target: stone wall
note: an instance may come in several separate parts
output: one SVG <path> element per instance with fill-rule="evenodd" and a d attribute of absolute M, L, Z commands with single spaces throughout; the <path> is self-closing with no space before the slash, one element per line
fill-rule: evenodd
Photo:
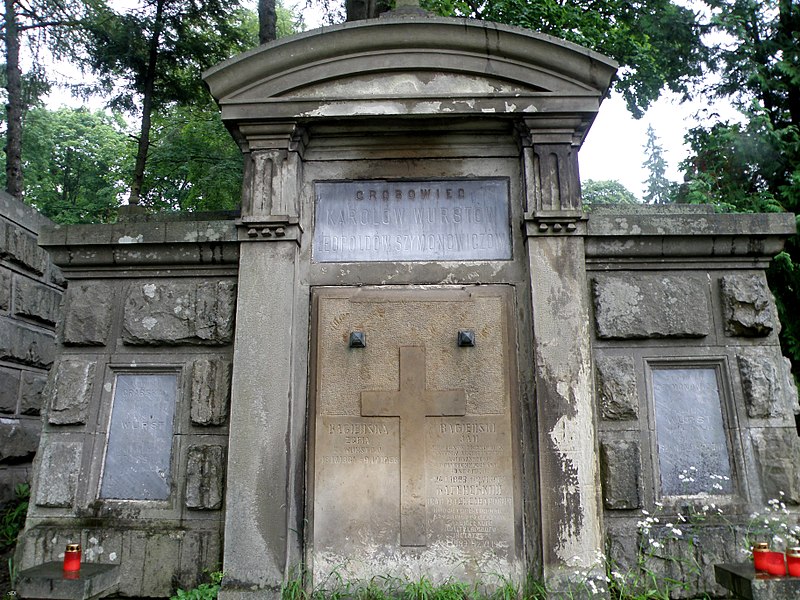
<path fill-rule="evenodd" d="M 742 561 L 748 515 L 780 495 L 795 512 L 800 504 L 800 440 L 794 419 L 800 406 L 787 359 L 782 357 L 777 335 L 780 325 L 764 272 L 770 258 L 780 249 L 779 234 L 793 232 L 792 215 L 716 215 L 699 207 L 672 207 L 658 211 L 607 209 L 590 215 L 587 259 L 594 314 L 594 354 L 602 488 L 607 545 L 612 559 L 621 566 L 634 564 L 637 546 L 642 540 L 653 555 L 650 567 L 692 584 L 689 591 L 715 589 L 712 563 Z M 679 524 L 695 543 L 689 555 L 688 545 L 671 541 L 667 523 Z M 648 515 L 660 515 L 643 540 L 637 533 Z M 696 394 L 700 374 L 711 379 L 707 391 Z M 665 547 L 651 546 L 650 539 L 661 540 Z M 689 407 L 680 403 L 687 396 L 693 399 Z M 684 458 L 672 463 L 669 454 Z M 670 395 L 669 386 L 683 393 Z"/>
<path fill-rule="evenodd" d="M 29 482 L 32 461 L 38 445 L 41 426 L 40 410 L 47 373 L 54 361 L 55 341 L 54 331 L 65 283 L 58 268 L 54 266 L 45 252 L 36 245 L 39 229 L 51 222 L 28 206 L 0 191 L 0 505 L 14 497 L 15 484 Z"/>
<path fill-rule="evenodd" d="M 69 286 L 42 414 L 44 424 L 27 525 L 17 557 L 22 569 L 62 557 L 66 542 L 82 543 L 85 561 L 120 565 L 120 595 L 168 597 L 178 587 L 196 586 L 204 570 L 221 570 L 222 532 L 238 254 L 235 229 L 231 221 L 177 221 L 58 227 L 43 233 L 42 244 L 51 248 L 55 262 L 63 267 Z"/>

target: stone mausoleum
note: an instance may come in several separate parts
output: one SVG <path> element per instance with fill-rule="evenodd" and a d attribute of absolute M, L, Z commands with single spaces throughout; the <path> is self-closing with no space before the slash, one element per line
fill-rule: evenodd
<path fill-rule="evenodd" d="M 52 227 L 39 238 L 68 282 L 54 365 L 51 372 L 29 517 L 17 557 L 23 570 L 60 557 L 67 542 L 81 542 L 85 562 L 114 565 L 98 593 L 157 598 L 197 583 L 204 568 L 224 570 L 223 599 L 276 597 L 284 581 L 305 574 L 308 585 L 325 586 L 333 573 L 349 581 L 383 577 L 481 582 L 488 586 L 542 577 L 554 590 L 601 571 L 598 555 L 606 553 L 621 564 L 633 560 L 642 508 L 673 514 L 713 501 L 734 523 L 782 491 L 791 508 L 800 503 L 798 396 L 777 338 L 779 323 L 763 270 L 795 228 L 793 214 L 719 215 L 704 207 L 608 207 L 587 212 L 581 201 L 577 153 L 616 71 L 614 62 L 587 49 L 530 31 L 481 22 L 433 18 L 383 18 L 308 32 L 254 49 L 207 72 L 204 77 L 246 159 L 241 214 L 233 218 L 131 218 L 115 225 Z M 742 531 L 710 521 L 696 532 L 701 565 L 738 560 Z M 720 591 L 708 570 L 692 579 L 692 586 Z"/>

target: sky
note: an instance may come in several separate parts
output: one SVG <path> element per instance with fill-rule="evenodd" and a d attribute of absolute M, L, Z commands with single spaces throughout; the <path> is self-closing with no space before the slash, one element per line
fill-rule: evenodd
<path fill-rule="evenodd" d="M 709 121 L 709 116 L 697 116 L 698 111 L 708 114 L 718 114 L 722 119 L 741 120 L 737 112 L 729 104 L 710 104 L 699 101 L 680 103 L 678 95 L 665 93 L 652 105 L 641 119 L 635 120 L 627 110 L 620 94 L 614 94 L 604 101 L 579 153 L 580 175 L 582 180 L 618 180 L 639 198 L 643 196 L 644 182 L 649 174 L 643 166 L 645 158 L 644 149 L 647 139 L 648 125 L 652 125 L 668 165 L 667 178 L 680 183 L 683 178 L 678 164 L 688 156 L 689 148 L 684 143 L 684 137 L 688 129 L 704 121 Z"/>
<path fill-rule="evenodd" d="M 652 125 L 668 166 L 666 177 L 672 181 L 681 182 L 683 177 L 678 164 L 688 156 L 689 148 L 683 143 L 686 131 L 708 117 L 697 117 L 698 110 L 712 114 L 717 113 L 724 119 L 741 120 L 737 112 L 726 104 L 709 106 L 706 102 L 691 102 L 681 103 L 678 95 L 666 92 L 650 108 L 641 119 L 635 120 L 628 111 L 620 95 L 612 93 L 611 97 L 605 99 L 579 153 L 580 175 L 582 180 L 617 180 L 640 199 L 644 194 L 644 184 L 648 174 L 643 167 L 648 125 Z M 322 15 L 317 2 L 309 6 L 301 0 L 293 11 L 301 13 L 308 30 L 322 26 Z M 679 2 L 697 8 L 692 0 L 679 0 Z"/>
<path fill-rule="evenodd" d="M 652 124 L 667 163 L 667 178 L 678 182 L 683 179 L 678 164 L 688 156 L 688 147 L 682 142 L 688 129 L 700 122 L 697 111 L 710 108 L 706 113 L 718 113 L 724 118 L 736 119 L 736 113 L 732 107 L 724 105 L 708 106 L 702 102 L 680 103 L 677 95 L 666 93 L 638 120 L 634 119 L 627 110 L 620 94 L 613 94 L 605 99 L 579 153 L 581 180 L 616 180 L 640 198 L 644 195 L 644 184 L 648 173 L 643 167 L 647 127 Z M 309 7 L 304 0 L 298 0 L 295 11 L 302 13 L 307 30 L 313 29 L 322 25 L 321 3 L 315 2 Z M 63 104 L 74 106 L 84 104 L 62 91 L 53 94 L 48 103 L 48 107 L 55 108 Z M 102 99 L 94 99 L 88 103 L 92 109 L 100 109 L 103 105 Z M 131 0 L 115 0 L 119 4 Z M 256 0 L 245 0 L 255 5 Z"/>

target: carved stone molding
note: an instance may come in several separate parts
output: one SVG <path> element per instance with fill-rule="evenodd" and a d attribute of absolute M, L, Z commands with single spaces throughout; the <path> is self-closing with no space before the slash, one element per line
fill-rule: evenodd
<path fill-rule="evenodd" d="M 245 155 L 245 166 L 242 202 L 242 217 L 244 221 L 251 219 L 261 220 L 276 217 L 297 218 L 299 214 L 299 196 L 302 174 L 302 154 L 305 147 L 305 132 L 293 122 L 272 124 L 253 124 L 240 127 L 239 132 L 243 138 L 240 142 Z"/>
<path fill-rule="evenodd" d="M 529 213 L 525 215 L 524 220 L 525 235 L 528 237 L 541 236 L 549 236 L 586 235 L 586 224 L 587 218 L 585 214 L 579 212 L 573 213 L 544 214 L 540 213 Z"/>
<path fill-rule="evenodd" d="M 299 246 L 302 236 L 302 228 L 297 217 L 282 215 L 258 219 L 253 217 L 243 218 L 237 222 L 239 229 L 239 241 L 295 241 Z"/>
<path fill-rule="evenodd" d="M 533 228 L 527 227 L 529 234 L 555 233 L 560 234 L 573 233 L 578 230 L 577 221 L 583 220 L 578 169 L 579 123 L 567 120 L 555 127 L 551 122 L 547 128 L 533 119 L 528 119 L 518 125 L 519 138 L 521 146 L 526 193 L 526 212 L 538 221 Z"/>

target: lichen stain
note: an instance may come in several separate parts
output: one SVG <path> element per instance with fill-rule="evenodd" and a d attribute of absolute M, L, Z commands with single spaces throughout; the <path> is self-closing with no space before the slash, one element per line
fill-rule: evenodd
<path fill-rule="evenodd" d="M 129 236 L 123 236 L 118 239 L 118 244 L 124 244 L 141 243 L 145 240 L 143 234 L 139 234 L 135 237 Z"/>

